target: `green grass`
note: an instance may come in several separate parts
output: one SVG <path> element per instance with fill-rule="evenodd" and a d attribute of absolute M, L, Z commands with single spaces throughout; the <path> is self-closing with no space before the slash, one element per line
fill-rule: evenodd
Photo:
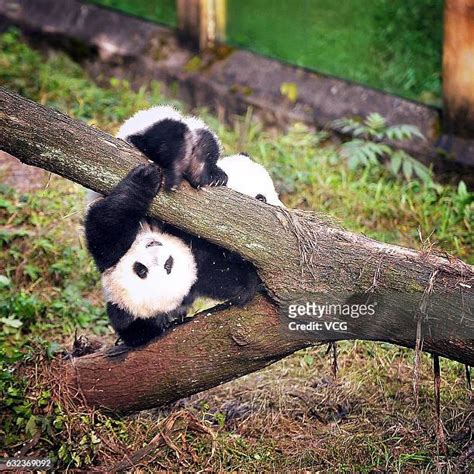
<path fill-rule="evenodd" d="M 119 10 L 126 13 L 171 26 L 176 26 L 176 0 L 86 0 L 91 3 Z"/>
<path fill-rule="evenodd" d="M 143 464 L 144 473 L 159 470 L 239 470 L 249 472 L 296 470 L 329 471 L 415 471 L 453 468 L 468 439 L 470 397 L 465 388 L 462 365 L 443 360 L 442 415 L 448 434 L 449 459 L 438 454 L 434 434 L 433 398 L 429 356 L 422 357 L 419 410 L 415 410 L 412 389 L 413 352 L 385 344 L 339 343 L 339 374 L 335 381 L 331 374 L 331 362 L 320 347 L 300 352 L 260 372 L 182 401 L 182 408 L 215 433 L 214 447 L 209 436 L 183 429 Z M 12 455 L 40 430 L 42 435 L 27 455 L 53 457 L 62 471 L 68 467 L 103 468 L 146 445 L 161 430 L 168 415 L 180 415 L 178 406 L 121 418 L 87 410 L 80 411 L 59 400 L 49 373 L 50 364 L 73 342 L 75 332 L 113 342 L 115 338 L 107 322 L 96 270 L 85 249 L 82 235 L 83 189 L 59 177 L 52 177 L 44 190 L 23 194 L 2 184 L 0 188 L 0 395 L 0 456 Z M 263 130 L 247 116 L 230 129 L 204 111 L 200 112 L 222 139 L 227 152 L 246 151 L 268 167 L 282 190 L 287 205 L 328 212 L 348 227 L 384 241 L 428 249 L 435 240 L 440 248 L 466 260 L 473 261 L 472 220 L 472 196 L 452 187 L 394 178 L 382 165 L 351 171 L 338 156 L 338 149 L 320 133 L 315 134 L 296 124 L 287 135 Z M 26 46 L 16 32 L 0 35 L 0 84 L 111 133 L 135 110 L 164 101 L 158 83 L 134 92 L 126 81 L 112 80 L 108 88 L 97 87 L 77 65 L 61 53 L 45 57 Z"/>
<path fill-rule="evenodd" d="M 49 188 L 37 193 L 20 194 L 4 185 L 0 186 L 0 327 L 0 392 L 3 396 L 1 400 L 0 435 L 6 441 L 6 445 L 17 442 L 19 431 L 31 436 L 36 427 L 33 411 L 34 402 L 28 399 L 25 385 L 17 379 L 11 371 L 15 363 L 33 360 L 38 353 L 49 359 L 61 348 L 61 343 L 67 340 L 77 331 L 104 335 L 109 332 L 104 310 L 99 298 L 89 298 L 99 278 L 79 237 L 79 229 L 77 225 L 78 199 L 81 195 L 79 187 L 62 180 Z"/>
<path fill-rule="evenodd" d="M 367 1 L 349 0 L 338 2 L 327 0 L 297 0 L 290 2 L 283 0 L 229 0 L 227 33 L 230 44 L 247 48 L 266 55 L 321 72 L 361 83 L 412 99 L 440 105 L 441 89 L 440 76 L 441 72 L 442 24 L 443 0 L 371 0 Z"/>
<path fill-rule="evenodd" d="M 247 49 L 319 72 L 357 82 L 414 100 L 441 106 L 441 67 L 443 0 L 346 0 L 342 2 L 327 0 L 228 0 L 227 19 L 227 40 L 229 44 Z M 90 0 L 95 3 L 172 26 L 176 26 L 176 10 L 174 0 Z"/>

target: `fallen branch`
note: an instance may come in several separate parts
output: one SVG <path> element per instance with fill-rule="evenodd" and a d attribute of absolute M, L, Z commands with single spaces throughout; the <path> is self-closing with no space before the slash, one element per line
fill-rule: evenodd
<path fill-rule="evenodd" d="M 116 348 L 73 359 L 64 365 L 64 377 L 73 391 L 80 391 L 88 404 L 104 406 L 117 411 L 139 410 L 165 404 L 259 369 L 318 340 L 306 332 L 290 337 L 285 325 L 288 303 L 353 304 L 370 300 L 377 304 L 376 314 L 352 320 L 349 332 L 324 330 L 319 333 L 319 340 L 362 339 L 384 341 L 415 348 L 418 325 L 422 326 L 422 350 L 474 365 L 473 268 L 459 260 L 385 244 L 343 230 L 323 216 L 271 207 L 225 188 L 194 190 L 184 185 L 177 193 L 159 193 L 149 214 L 238 252 L 256 265 L 270 298 L 259 296 L 246 308 L 221 309 L 198 315 L 191 323 L 184 325 L 141 350 L 132 351 Z M 143 156 L 123 142 L 55 111 L 38 105 L 13 93 L 0 88 L 0 147 L 27 164 L 37 166 L 70 179 L 99 192 L 106 193 L 133 167 L 144 160 Z"/>

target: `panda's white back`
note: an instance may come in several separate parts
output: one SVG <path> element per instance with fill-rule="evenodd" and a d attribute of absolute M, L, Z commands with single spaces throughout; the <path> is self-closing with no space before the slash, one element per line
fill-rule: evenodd
<path fill-rule="evenodd" d="M 178 111 L 178 110 L 171 106 L 156 106 L 148 109 L 139 111 L 132 116 L 123 123 L 117 132 L 116 137 L 125 140 L 130 136 L 135 134 L 142 133 L 154 125 L 162 120 L 169 119 L 178 121 L 178 122 L 183 120 L 182 116 Z"/>

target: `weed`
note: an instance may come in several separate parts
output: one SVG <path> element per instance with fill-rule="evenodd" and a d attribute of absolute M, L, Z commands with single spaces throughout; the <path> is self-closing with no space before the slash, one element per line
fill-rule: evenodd
<path fill-rule="evenodd" d="M 431 172 L 428 168 L 403 150 L 398 150 L 389 145 L 379 142 L 384 139 L 397 143 L 417 137 L 423 139 L 425 138 L 417 127 L 405 124 L 389 126 L 384 118 L 379 113 L 371 113 L 363 120 L 351 118 L 345 118 L 333 121 L 332 125 L 344 133 L 350 133 L 355 137 L 345 142 L 340 148 L 340 156 L 346 160 L 350 170 L 360 167 L 378 166 L 382 160 L 387 162 L 389 170 L 396 176 L 401 172 L 407 181 L 416 176 L 427 185 L 433 185 Z"/>

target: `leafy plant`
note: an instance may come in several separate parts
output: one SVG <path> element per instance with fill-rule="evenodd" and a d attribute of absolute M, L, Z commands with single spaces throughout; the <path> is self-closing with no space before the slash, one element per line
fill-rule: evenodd
<path fill-rule="evenodd" d="M 354 169 L 359 167 L 376 166 L 382 162 L 386 162 L 390 171 L 394 175 L 402 174 L 408 181 L 415 176 L 427 184 L 432 183 L 431 171 L 424 165 L 404 151 L 395 148 L 385 143 L 381 143 L 382 140 L 389 140 L 393 142 L 400 142 L 416 137 L 422 139 L 426 138 L 416 126 L 406 124 L 394 125 L 388 125 L 386 119 L 377 113 L 370 113 L 365 119 L 345 118 L 333 121 L 332 125 L 341 132 L 345 134 L 351 134 L 354 138 L 342 144 L 339 151 L 342 157 L 346 159 L 349 168 Z"/>

